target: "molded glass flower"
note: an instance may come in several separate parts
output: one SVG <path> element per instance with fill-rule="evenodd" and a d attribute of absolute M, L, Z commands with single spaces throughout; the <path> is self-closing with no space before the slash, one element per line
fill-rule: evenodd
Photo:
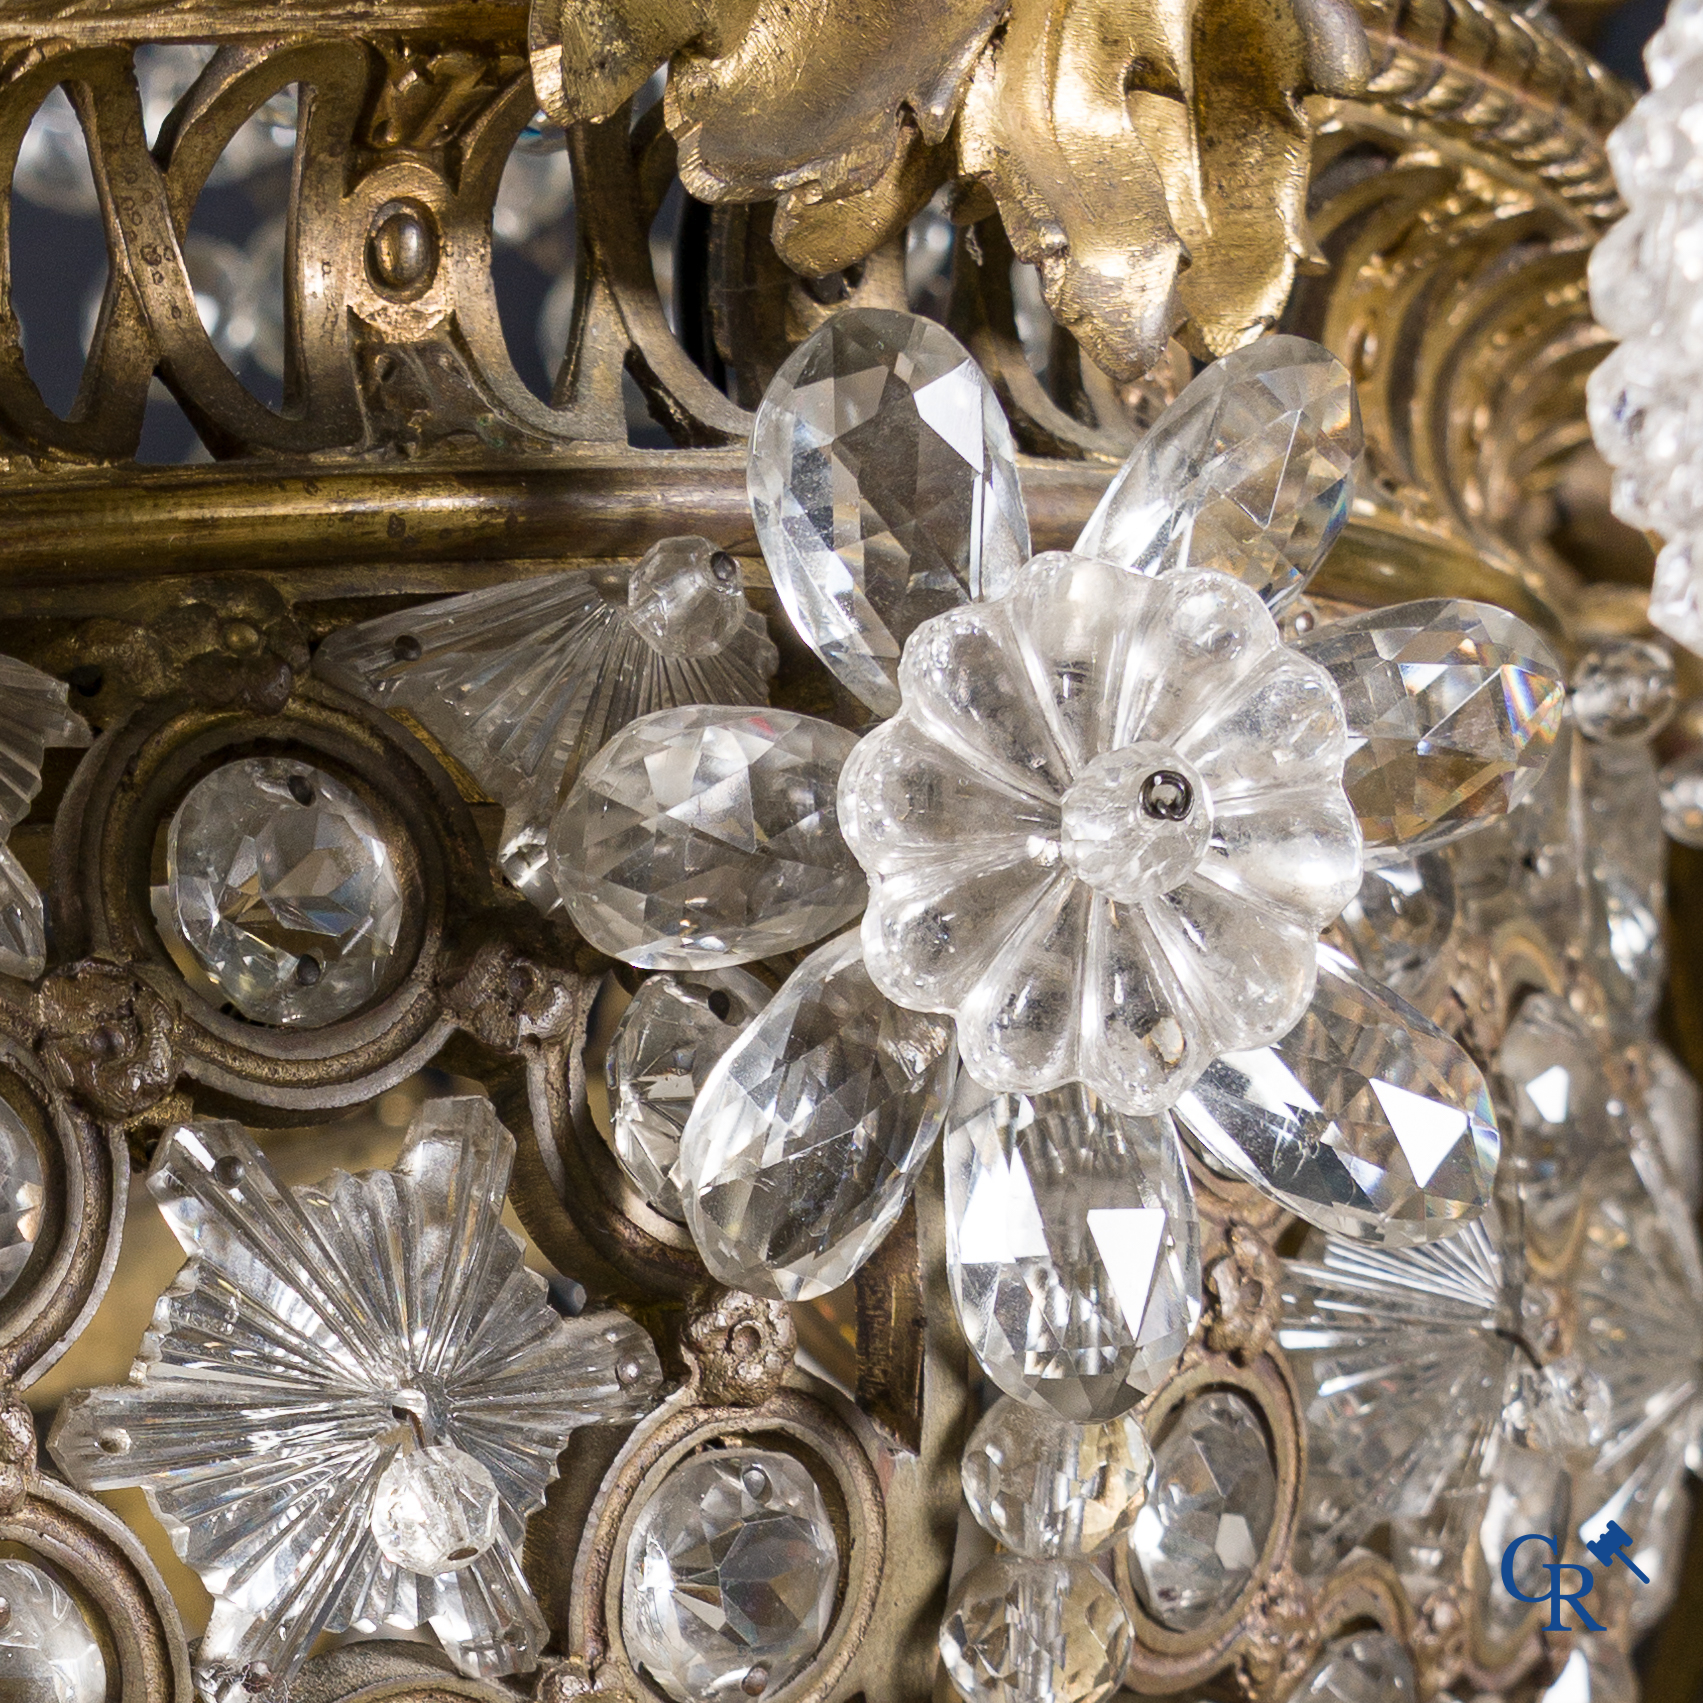
<path fill-rule="evenodd" d="M 1221 573 L 1180 573 L 1149 579 L 1092 559 L 1055 553 L 1033 559 L 1008 597 L 949 611 L 916 629 L 899 667 L 903 710 L 860 742 L 841 773 L 841 829 L 872 882 L 863 931 L 869 975 L 900 1006 L 955 1014 L 964 1066 L 993 1091 L 1035 1092 L 1080 1079 L 1117 1110 L 1148 1115 L 1173 1103 L 1219 1053 L 1274 1042 L 1300 1018 L 1314 989 L 1316 935 L 1356 893 L 1361 873 L 1361 835 L 1341 782 L 1349 742 L 1339 695 L 1325 670 L 1283 645 L 1273 618 L 1254 591 Z"/>
<path fill-rule="evenodd" d="M 162 1140 L 147 1183 L 190 1262 L 159 1302 L 128 1386 L 75 1393 L 63 1407 L 48 1442 L 57 1464 L 85 1491 L 142 1486 L 152 1510 L 216 1599 L 199 1655 L 201 1695 L 236 1703 L 257 1687 L 258 1663 L 285 1679 L 325 1630 L 431 1627 L 462 1671 L 486 1678 L 533 1668 L 548 1633 L 519 1564 L 528 1514 L 541 1506 L 568 1433 L 578 1425 L 636 1418 L 654 1403 L 662 1374 L 645 1331 L 617 1312 L 563 1319 L 550 1307 L 544 1278 L 523 1266 L 521 1242 L 500 1223 L 515 1142 L 482 1097 L 430 1101 L 418 1114 L 394 1169 L 355 1176 L 337 1172 L 313 1188 L 285 1188 L 239 1123 L 179 1125 Z"/>

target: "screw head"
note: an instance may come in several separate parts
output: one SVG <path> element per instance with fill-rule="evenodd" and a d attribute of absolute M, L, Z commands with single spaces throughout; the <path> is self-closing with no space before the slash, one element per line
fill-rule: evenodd
<path fill-rule="evenodd" d="M 1139 797 L 1142 811 L 1152 819 L 1177 822 L 1185 820 L 1193 808 L 1194 796 L 1191 784 L 1183 775 L 1172 770 L 1159 769 L 1150 774 L 1142 784 Z"/>

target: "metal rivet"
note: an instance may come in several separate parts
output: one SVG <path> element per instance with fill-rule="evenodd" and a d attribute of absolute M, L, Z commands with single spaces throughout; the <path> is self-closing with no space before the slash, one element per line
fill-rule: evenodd
<path fill-rule="evenodd" d="M 1141 808 L 1146 815 L 1156 820 L 1181 821 L 1188 817 L 1194 802 L 1192 786 L 1184 776 L 1174 771 L 1160 769 L 1150 774 L 1143 783 L 1140 794 Z"/>

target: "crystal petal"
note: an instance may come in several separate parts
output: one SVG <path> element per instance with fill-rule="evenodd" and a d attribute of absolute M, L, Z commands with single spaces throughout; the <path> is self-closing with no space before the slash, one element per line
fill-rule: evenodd
<path fill-rule="evenodd" d="M 1343 782 L 1360 818 L 1369 862 L 1399 861 L 1459 837 L 1518 805 L 1534 789 L 1554 749 L 1565 702 L 1564 676 L 1547 643 L 1525 623 L 1492 605 L 1454 600 L 1429 600 L 1385 608 L 1324 625 L 1297 641 L 1300 649 L 1331 672 L 1347 713 L 1352 748 Z"/>
<path fill-rule="evenodd" d="M 796 628 L 844 685 L 882 716 L 898 710 L 897 665 L 903 643 L 922 621 L 972 597 L 1003 595 L 1029 553 L 1029 537 L 1010 432 L 992 389 L 966 350 L 943 328 L 909 313 L 858 308 L 837 314 L 796 349 L 777 372 L 756 415 L 748 464 L 748 485 L 756 531 L 780 597 Z"/>
<path fill-rule="evenodd" d="M 1139 1421 L 1129 1415 L 1103 1423 L 1075 1424 L 1003 1395 L 982 1417 L 965 1448 L 961 1472 L 965 1499 L 978 1522 L 1006 1548 L 1031 1559 L 1076 1559 L 1096 1554 L 1126 1530 L 1143 1504 L 1152 1457 Z"/>
<path fill-rule="evenodd" d="M 1483 1451 L 1500 1417 L 1512 1372 L 1522 1264 L 1518 1250 L 1504 1250 L 1502 1225 L 1493 1205 L 1478 1219 L 1444 1239 L 1416 1247 L 1383 1249 L 1311 1232 L 1298 1259 L 1286 1261 L 1279 1338 L 1300 1385 L 1310 1450 L 1297 1539 L 1296 1563 L 1304 1573 L 1320 1572 L 1386 1519 L 1422 1519 L 1460 1485 L 1476 1485 Z"/>
<path fill-rule="evenodd" d="M 960 1583 L 941 1628 L 939 1644 L 943 1666 L 965 1703 L 1099 1703 L 1116 1689 L 1131 1651 L 1132 1635 L 1127 1613 L 1106 1581 L 1089 1564 L 1079 1561 L 1029 1561 L 997 1555 L 978 1566 Z"/>
<path fill-rule="evenodd" d="M 1199 1228 L 1185 1167 L 1169 1119 L 1128 1118 L 1111 1112 L 1079 1085 L 1038 1095 L 992 1094 L 961 1072 L 946 1131 L 947 1264 L 952 1291 L 964 1334 L 990 1378 L 1006 1393 L 1080 1423 L 1115 1418 L 1157 1385 L 1175 1364 L 1200 1317 Z"/>
<path fill-rule="evenodd" d="M 1307 925 L 1314 932 L 1352 901 L 1363 885 L 1355 850 L 1359 830 L 1354 812 L 1339 784 L 1298 788 L 1274 796 L 1258 796 L 1223 804 L 1214 798 L 1213 833 L 1199 871 L 1203 877 L 1254 906 Z"/>
<path fill-rule="evenodd" d="M 62 1407 L 48 1442 L 58 1466 L 84 1490 L 141 1486 L 179 1552 L 216 1597 L 212 1622 L 200 1650 L 204 1684 L 225 1703 L 239 1703 L 242 1665 L 260 1660 L 286 1678 L 322 1632 L 357 1625 L 431 1625 L 466 1673 L 488 1677 L 532 1667 L 548 1632 L 517 1565 L 527 1515 L 541 1505 L 565 1436 L 577 1425 L 635 1418 L 653 1404 L 662 1376 L 649 1336 L 619 1313 L 560 1319 L 501 1216 L 515 1145 L 483 1098 L 427 1102 L 392 1171 L 332 1176 L 316 1187 L 285 1189 L 240 1124 L 216 1122 L 174 1126 L 158 1146 L 148 1185 L 191 1263 L 160 1302 L 132 1384 L 74 1394 Z M 498 1534 L 476 1560 L 429 1580 L 386 1558 L 368 1522 L 374 1496 L 397 1447 L 399 1421 L 428 1444 L 447 1443 L 479 1463 L 497 1487 Z"/>
<path fill-rule="evenodd" d="M 498 585 L 332 633 L 314 654 L 315 673 L 372 703 L 413 715 L 507 812 L 501 861 L 515 883 L 547 911 L 558 903 L 541 849 L 550 820 L 581 768 L 621 728 L 651 712 L 688 704 L 763 705 L 779 659 L 760 616 L 746 607 L 738 585 L 717 581 L 713 564 L 733 562 L 704 539 L 664 539 L 635 569 L 625 589 L 617 578 L 576 571 Z M 709 645 L 689 632 L 693 608 L 714 628 Z"/>
<path fill-rule="evenodd" d="M 1363 437 L 1353 383 L 1346 369 L 1327 350 L 1303 338 L 1266 337 L 1224 357 L 1194 379 L 1143 438 L 1104 495 L 1074 549 L 1148 575 L 1186 569 L 1215 569 L 1240 578 L 1276 610 L 1300 593 L 1347 520 Z"/>
<path fill-rule="evenodd" d="M 826 722 L 785 711 L 752 712 L 705 706 L 657 712 L 624 728 L 588 763 L 552 825 L 549 844 L 557 886 L 574 925 L 597 948 L 644 968 L 707 969 L 739 964 L 807 945 L 858 917 L 867 896 L 862 874 L 837 828 L 836 797 L 841 765 L 856 744 L 855 736 Z"/>
<path fill-rule="evenodd" d="M 1309 1223 L 1348 1238 L 1405 1247 L 1452 1234 L 1487 1207 L 1501 1145 L 1485 1081 L 1466 1051 L 1404 1002 L 1361 975 L 1345 958 L 1321 946 L 1316 989 L 1305 1017 L 1280 1041 L 1263 1049 L 1229 1053 L 1215 1060 L 1175 1108 L 1178 1121 L 1213 1163 L 1268 1193 Z"/>
<path fill-rule="evenodd" d="M 731 1287 L 792 1299 L 809 1299 L 846 1282 L 871 1255 L 896 1220 L 939 1132 L 957 1063 L 950 1022 L 895 1007 L 874 988 L 864 967 L 860 939 L 854 930 L 812 953 L 713 1068 L 685 1126 L 677 1173 L 688 1226 L 712 1274 Z"/>
<path fill-rule="evenodd" d="M 1155 1454 L 1150 1493 L 1130 1532 L 1131 1580 L 1147 1611 L 1162 1624 L 1178 1630 L 1194 1630 L 1222 1617 L 1238 1599 L 1262 1557 L 1275 1519 L 1278 1485 L 1265 1429 L 1252 1405 L 1232 1391 L 1216 1390 L 1192 1398 L 1175 1414 Z"/>
<path fill-rule="evenodd" d="M 617 1024 L 606 1058 L 612 1148 L 625 1173 L 652 1207 L 679 1223 L 685 1219 L 674 1173 L 683 1132 L 694 1102 L 715 1063 L 768 1001 L 770 991 L 745 971 L 726 969 L 681 975 L 658 975 L 647 979 Z"/>
<path fill-rule="evenodd" d="M 20 1559 L 0 1559 L 0 1598 L 9 1610 L 0 1631 L 0 1690 L 19 1703 L 103 1703 L 107 1696 L 107 1668 L 102 1652 L 82 1612 L 60 1585 L 41 1568 Z"/>

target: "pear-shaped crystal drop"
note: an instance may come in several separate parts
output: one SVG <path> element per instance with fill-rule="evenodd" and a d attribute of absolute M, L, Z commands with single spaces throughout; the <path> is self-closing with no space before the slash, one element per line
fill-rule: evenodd
<path fill-rule="evenodd" d="M 942 327 L 910 313 L 856 308 L 836 315 L 797 348 L 777 372 L 757 412 L 747 467 L 755 528 L 777 591 L 797 630 L 848 689 L 884 717 L 899 709 L 897 666 L 903 642 L 920 622 L 972 597 L 1002 595 L 1029 554 L 1029 533 L 1016 471 L 1013 441 L 997 398 L 968 352 Z"/>
<path fill-rule="evenodd" d="M 1482 1212 L 1491 1195 L 1501 1144 L 1484 1078 L 1465 1050 L 1398 997 L 1361 975 L 1343 955 L 1321 945 L 1314 997 L 1303 1020 L 1274 1046 L 1220 1056 L 1175 1109 L 1179 1122 L 1215 1164 L 1252 1183 L 1307 1221 L 1341 1236 L 1398 1246 L 1416 1244 L 1451 1234 Z"/>
<path fill-rule="evenodd" d="M 1075 545 L 1075 551 L 1149 574 L 1193 568 L 1223 570 L 1252 587 L 1275 611 L 1299 594 L 1346 522 L 1363 435 L 1352 379 L 1340 362 L 1321 346 L 1299 337 L 1279 336 L 1260 340 L 1217 361 L 1191 382 L 1137 446 L 1102 498 Z"/>
<path fill-rule="evenodd" d="M 809 945 L 856 918 L 866 902 L 865 879 L 837 827 L 836 801 L 840 767 L 857 742 L 854 735 L 832 724 L 790 712 L 697 706 L 655 713 L 624 728 L 587 764 L 551 826 L 549 848 L 557 887 L 574 926 L 597 948 L 642 968 L 709 969 L 738 964 Z"/>
<path fill-rule="evenodd" d="M 1170 1371 L 1189 1340 L 1200 1314 L 1199 1225 L 1187 1175 L 1171 1120 L 1115 1114 L 1079 1084 L 1036 1095 L 993 1094 L 962 1072 L 953 1101 L 945 1142 L 948 1274 L 960 1321 L 974 1352 L 993 1381 L 1007 1393 L 1079 1422 L 1108 1420 L 1129 1409 Z"/>
<path fill-rule="evenodd" d="M 699 1094 L 683 1134 L 676 1176 L 689 1228 L 712 1275 L 732 1287 L 791 1300 L 812 1298 L 845 1283 L 875 1250 L 899 1215 L 939 1132 L 957 1063 L 951 1021 L 895 1007 L 876 990 L 864 967 L 861 942 L 855 930 L 824 946 L 806 959 L 714 1067 Z"/>
<path fill-rule="evenodd" d="M 1547 643 L 1526 623 L 1492 604 L 1436 599 L 1388 607 L 1325 625 L 1298 640 L 1296 647 L 1328 668 L 1341 694 L 1352 743 L 1343 781 L 1362 827 L 1367 865 L 1404 859 L 1448 842 L 1511 810 L 1532 792 L 1553 753 L 1566 699 L 1563 671 Z"/>

